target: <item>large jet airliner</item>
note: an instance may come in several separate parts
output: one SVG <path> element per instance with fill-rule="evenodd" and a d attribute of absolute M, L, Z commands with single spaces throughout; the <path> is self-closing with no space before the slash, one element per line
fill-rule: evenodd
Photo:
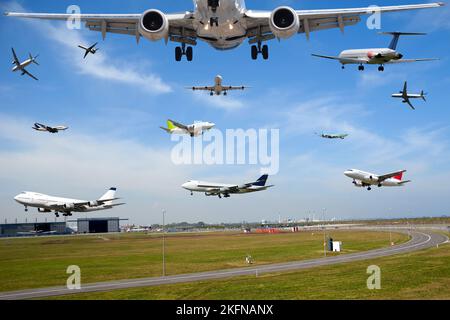
<path fill-rule="evenodd" d="M 345 27 L 355 25 L 361 21 L 361 15 L 441 7 L 445 4 L 441 2 L 410 5 L 396 5 L 392 6 L 337 9 L 298 10 L 285 6 L 278 7 L 272 11 L 248 10 L 245 4 L 245 0 L 193 0 L 194 10 L 181 13 L 166 14 L 156 9 L 150 9 L 142 13 L 132 14 L 77 14 L 27 13 L 5 12 L 7 16 L 14 17 L 59 20 L 78 19 L 86 24 L 87 28 L 93 31 L 101 32 L 103 40 L 108 33 L 124 34 L 134 36 L 139 43 L 141 37 L 154 41 L 162 40 L 176 42 L 182 45 L 175 48 L 175 58 L 179 62 L 184 54 L 189 62 L 193 59 L 193 46 L 197 45 L 197 40 L 205 41 L 218 50 L 234 49 L 248 39 L 251 46 L 251 56 L 255 61 L 261 53 L 264 59 L 268 59 L 269 53 L 268 46 L 262 43 L 274 39 L 283 39 L 291 37 L 299 33 L 304 33 L 309 40 L 311 32 L 337 28 L 343 31 Z"/>
<path fill-rule="evenodd" d="M 271 185 L 266 185 L 268 174 L 262 176 L 255 182 L 248 183 L 241 185 L 236 185 L 219 183 L 213 182 L 193 181 L 189 181 L 182 185 L 182 189 L 183 188 L 191 192 L 191 196 L 194 192 L 203 192 L 207 196 L 215 196 L 229 198 L 231 194 L 240 194 L 257 192 L 266 190 L 275 186 Z"/>
<path fill-rule="evenodd" d="M 228 91 L 243 90 L 244 90 L 249 87 L 243 85 L 239 86 L 231 86 L 223 85 L 223 77 L 219 75 L 217 75 L 214 80 L 214 85 L 212 86 L 199 86 L 187 87 L 187 89 L 191 89 L 194 91 L 209 91 L 211 96 L 217 95 L 218 96 L 222 95 L 222 93 L 225 97 L 228 93 Z"/>
<path fill-rule="evenodd" d="M 388 174 L 382 175 L 378 175 L 356 169 L 351 169 L 344 172 L 346 176 L 353 179 L 353 184 L 357 187 L 363 188 L 367 187 L 369 191 L 371 190 L 373 185 L 380 187 L 396 187 L 403 186 L 407 183 L 411 182 L 410 180 L 402 181 L 403 175 L 407 170 L 403 170 Z"/>
<path fill-rule="evenodd" d="M 38 212 L 43 213 L 48 213 L 55 212 L 56 217 L 59 217 L 59 213 L 63 213 L 63 216 L 72 216 L 72 212 L 89 212 L 110 209 L 117 206 L 124 205 L 124 203 L 113 204 L 113 201 L 120 198 L 115 198 L 116 188 L 112 188 L 97 200 L 91 201 L 73 199 L 56 197 L 34 192 L 23 192 L 15 197 L 14 200 L 25 207 L 25 211 L 28 211 L 28 207 L 33 207 L 38 208 Z"/>

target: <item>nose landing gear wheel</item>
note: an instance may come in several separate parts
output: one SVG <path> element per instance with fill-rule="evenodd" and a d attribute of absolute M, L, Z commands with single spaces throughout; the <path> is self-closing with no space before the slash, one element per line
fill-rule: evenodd
<path fill-rule="evenodd" d="M 365 69 L 366 68 L 362 65 L 361 64 L 358 68 L 359 71 L 364 71 Z"/>

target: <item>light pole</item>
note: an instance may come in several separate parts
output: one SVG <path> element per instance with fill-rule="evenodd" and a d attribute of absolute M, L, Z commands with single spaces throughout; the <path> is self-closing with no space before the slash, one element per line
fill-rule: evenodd
<path fill-rule="evenodd" d="M 162 267 L 163 269 L 163 277 L 167 276 L 166 275 L 165 260 L 165 217 L 166 211 L 164 210 L 162 211 L 163 217 L 163 246 L 162 250 L 163 262 L 162 261 L 163 265 Z"/>
<path fill-rule="evenodd" d="M 325 214 L 326 208 L 323 208 L 323 220 L 322 218 L 323 222 L 322 221 L 323 225 L 323 229 L 324 245 L 324 257 L 326 257 L 326 240 L 325 223 Z"/>

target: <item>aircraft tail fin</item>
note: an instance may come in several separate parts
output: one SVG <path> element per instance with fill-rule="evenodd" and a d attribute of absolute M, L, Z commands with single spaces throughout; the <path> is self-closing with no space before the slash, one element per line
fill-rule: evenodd
<path fill-rule="evenodd" d="M 396 176 L 394 176 L 394 179 L 396 179 L 400 181 L 401 181 L 403 177 L 403 173 L 401 173 Z"/>
<path fill-rule="evenodd" d="M 167 122 L 167 126 L 169 130 L 172 130 L 177 128 L 171 120 L 168 120 Z"/>
<path fill-rule="evenodd" d="M 427 35 L 424 33 L 416 33 L 398 32 L 382 32 L 381 34 L 393 35 L 393 38 L 389 46 L 389 49 L 396 50 L 400 36 L 404 36 L 405 35 L 409 36 L 418 35 Z"/>
<path fill-rule="evenodd" d="M 29 57 L 31 61 L 35 64 L 39 66 L 39 64 L 36 59 L 40 56 L 38 55 L 37 54 L 34 58 L 31 53 L 29 53 Z"/>
<path fill-rule="evenodd" d="M 421 98 L 426 102 L 427 101 L 426 98 L 427 93 L 425 93 L 422 89 L 421 94 Z"/>
<path fill-rule="evenodd" d="M 269 176 L 267 175 L 269 174 L 266 174 L 262 176 L 254 183 L 252 184 L 255 186 L 261 186 L 261 187 L 265 186 Z"/>
<path fill-rule="evenodd" d="M 117 190 L 115 187 L 112 187 L 100 198 L 97 200 L 102 200 L 115 199 L 115 195 Z M 112 205 L 113 203 L 113 201 L 109 201 L 104 203 L 106 205 Z"/>

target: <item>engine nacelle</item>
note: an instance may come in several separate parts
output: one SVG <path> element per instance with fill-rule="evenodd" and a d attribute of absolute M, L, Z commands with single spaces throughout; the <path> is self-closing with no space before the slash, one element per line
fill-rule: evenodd
<path fill-rule="evenodd" d="M 75 208 L 75 205 L 73 204 L 64 204 L 64 208 L 67 209 L 69 209 L 70 210 Z"/>
<path fill-rule="evenodd" d="M 51 211 L 52 210 L 42 208 L 38 208 L 38 212 L 41 213 L 50 213 Z"/>
<path fill-rule="evenodd" d="M 144 37 L 152 41 L 156 41 L 160 40 L 164 38 L 168 38 L 169 32 L 169 22 L 165 14 L 158 10 L 154 9 L 150 9 L 143 13 L 140 20 L 139 25 L 139 33 Z"/>
<path fill-rule="evenodd" d="M 273 34 L 278 38 L 288 38 L 299 32 L 300 26 L 300 21 L 298 16 L 294 9 L 284 6 L 278 8 L 273 11 L 270 17 L 270 28 Z"/>

